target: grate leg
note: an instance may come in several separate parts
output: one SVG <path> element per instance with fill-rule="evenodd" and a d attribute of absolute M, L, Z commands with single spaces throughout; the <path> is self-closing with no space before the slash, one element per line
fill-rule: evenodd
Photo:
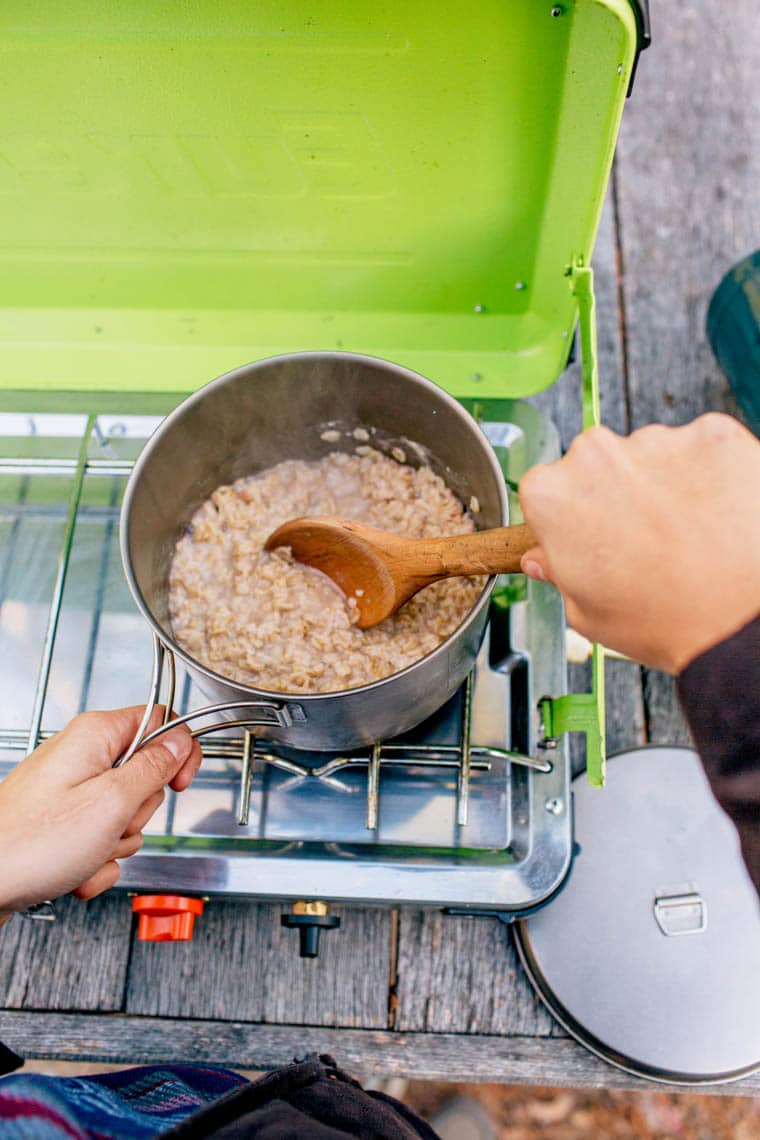
<path fill-rule="evenodd" d="M 245 826 L 249 825 L 250 805 L 254 759 L 254 738 L 251 732 L 245 731 L 244 739 L 240 787 L 240 796 L 237 819 L 238 825 Z"/>
<path fill-rule="evenodd" d="M 379 782 L 381 750 L 382 745 L 378 742 L 373 745 L 372 753 L 369 759 L 368 768 L 367 801 L 366 828 L 373 831 L 377 829 L 378 817 Z"/>
<path fill-rule="evenodd" d="M 471 764 L 471 731 L 473 676 L 472 671 L 468 676 L 465 689 L 461 739 L 461 752 L 458 770 L 457 799 L 457 826 L 462 827 L 467 825 L 469 817 L 469 807 Z"/>
<path fill-rule="evenodd" d="M 92 415 L 88 417 L 84 433 L 81 439 L 73 485 L 69 500 L 67 516 L 57 569 L 35 694 L 27 747 L 29 752 L 33 751 L 39 743 L 44 708 L 50 676 L 53 654 L 60 616 L 64 590 L 88 460 L 88 450 L 96 416 Z"/>

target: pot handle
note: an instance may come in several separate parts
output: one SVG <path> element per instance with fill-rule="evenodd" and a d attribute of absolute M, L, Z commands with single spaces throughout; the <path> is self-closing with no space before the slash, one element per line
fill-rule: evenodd
<path fill-rule="evenodd" d="M 246 716 L 235 720 L 223 720 L 191 730 L 191 735 L 196 738 L 222 728 L 275 726 L 288 729 L 294 722 L 306 720 L 306 715 L 301 705 L 291 702 L 285 703 L 271 700 L 231 701 L 203 707 L 173 718 L 171 716 L 175 690 L 175 665 L 173 653 L 154 634 L 153 645 L 153 665 L 148 699 L 141 723 L 131 743 L 125 753 L 115 761 L 113 767 L 118 767 L 127 762 L 138 749 L 150 743 L 171 729 L 199 718 L 236 710 L 245 711 Z M 163 722 L 158 728 L 146 734 L 146 730 L 159 699 L 163 672 L 166 664 L 168 680 L 166 705 Z"/>

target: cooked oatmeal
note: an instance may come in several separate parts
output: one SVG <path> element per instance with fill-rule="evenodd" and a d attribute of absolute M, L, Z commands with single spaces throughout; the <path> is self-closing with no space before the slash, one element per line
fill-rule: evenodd
<path fill-rule="evenodd" d="M 473 532 L 474 523 L 450 488 L 428 468 L 414 469 L 365 446 L 357 454 L 332 453 L 318 462 L 286 461 L 262 473 L 219 487 L 194 515 L 186 533 L 178 540 L 171 567 L 169 602 L 173 633 L 180 646 L 197 660 L 227 678 L 272 691 L 302 693 L 335 691 L 355 687 L 393 674 L 432 651 L 463 621 L 483 589 L 484 578 L 452 578 L 429 586 L 388 619 L 368 630 L 359 630 L 351 621 L 351 606 L 328 578 L 295 562 L 287 549 L 268 553 L 262 549 L 267 537 L 282 523 L 300 516 L 330 515 L 355 520 L 414 538 Z"/>

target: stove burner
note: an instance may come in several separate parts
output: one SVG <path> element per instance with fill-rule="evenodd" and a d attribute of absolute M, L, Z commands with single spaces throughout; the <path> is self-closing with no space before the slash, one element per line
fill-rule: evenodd
<path fill-rule="evenodd" d="M 240 749 L 233 747 L 227 755 L 240 754 L 241 764 L 240 799 L 237 819 L 241 827 L 249 824 L 253 772 L 256 764 L 269 764 L 280 770 L 301 777 L 326 778 L 350 768 L 367 768 L 367 784 L 366 829 L 376 831 L 378 824 L 378 807 L 380 772 L 382 767 L 412 766 L 416 768 L 453 769 L 457 770 L 457 825 L 462 828 L 468 824 L 471 771 L 490 771 L 493 760 L 522 765 L 543 772 L 551 772 L 552 764 L 547 758 L 527 756 L 507 749 L 471 744 L 471 715 L 473 676 L 471 672 L 464 686 L 462 724 L 459 744 L 377 742 L 368 755 L 336 756 L 317 766 L 299 763 L 285 755 L 259 746 L 253 733 L 247 729 Z"/>

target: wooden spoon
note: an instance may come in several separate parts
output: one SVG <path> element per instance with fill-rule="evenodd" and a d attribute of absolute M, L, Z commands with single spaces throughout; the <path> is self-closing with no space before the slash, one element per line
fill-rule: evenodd
<path fill-rule="evenodd" d="M 537 542 L 525 524 L 448 537 L 416 539 L 391 534 L 363 524 L 326 517 L 296 519 L 283 524 L 266 540 L 265 549 L 290 548 L 296 560 L 324 573 L 349 597 L 355 600 L 358 611 L 357 627 L 364 629 L 377 624 L 393 613 L 421 589 L 435 581 L 448 577 L 518 572 L 522 555 Z"/>

